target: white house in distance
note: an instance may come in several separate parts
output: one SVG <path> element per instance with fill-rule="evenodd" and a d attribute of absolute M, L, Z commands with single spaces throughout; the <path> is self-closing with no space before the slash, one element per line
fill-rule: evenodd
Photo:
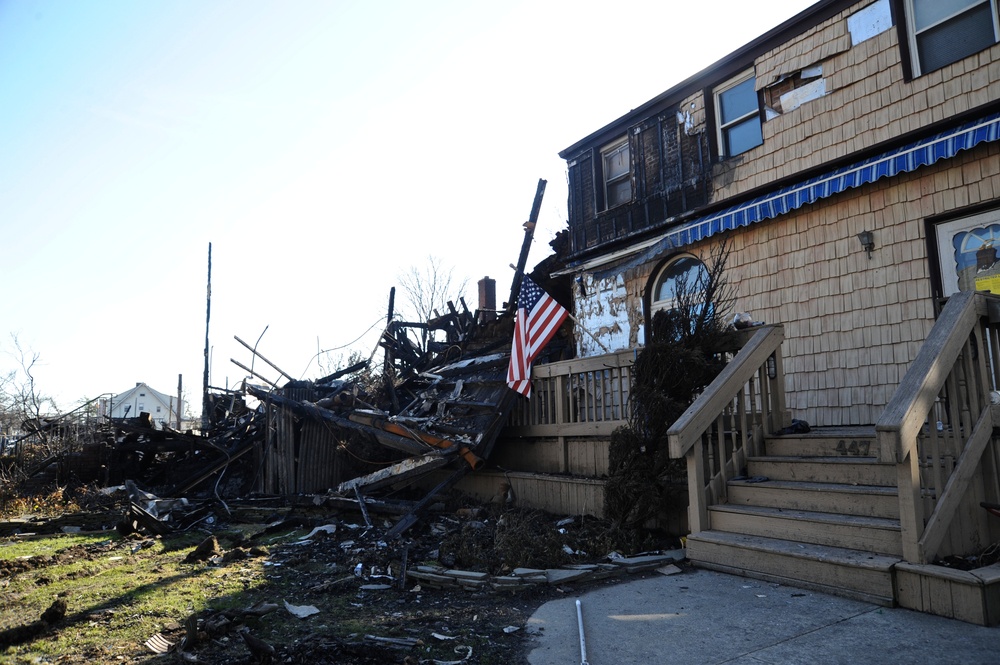
<path fill-rule="evenodd" d="M 100 408 L 100 415 L 116 418 L 136 417 L 143 412 L 149 413 L 153 422 L 160 426 L 178 423 L 178 413 L 182 412 L 183 404 L 178 404 L 178 397 L 162 393 L 141 382 L 137 382 L 135 387 L 122 393 L 101 401 Z"/>

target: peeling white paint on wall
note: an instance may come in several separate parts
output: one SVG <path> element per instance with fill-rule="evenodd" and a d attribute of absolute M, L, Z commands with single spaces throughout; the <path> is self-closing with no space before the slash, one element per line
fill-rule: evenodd
<path fill-rule="evenodd" d="M 847 18 L 848 30 L 851 36 L 853 47 L 891 28 L 893 24 L 889 0 L 878 0 L 878 1 L 853 14 Z"/>
<path fill-rule="evenodd" d="M 692 114 L 687 110 L 677 112 L 677 118 L 678 124 L 683 126 L 685 133 L 690 136 L 695 132 L 695 126 Z"/>
<path fill-rule="evenodd" d="M 630 337 L 631 329 L 628 310 L 628 300 L 624 277 L 620 275 L 605 279 L 594 279 L 592 275 L 583 274 L 578 279 L 578 283 L 583 289 L 577 292 L 575 302 L 575 315 L 578 321 L 576 333 L 577 355 L 581 357 L 588 357 L 631 348 Z"/>

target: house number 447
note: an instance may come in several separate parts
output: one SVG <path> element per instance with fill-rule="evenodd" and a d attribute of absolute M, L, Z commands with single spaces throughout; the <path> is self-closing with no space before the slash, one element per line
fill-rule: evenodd
<path fill-rule="evenodd" d="M 870 441 L 864 440 L 858 441 L 852 439 L 849 443 L 844 440 L 840 440 L 837 445 L 835 450 L 839 455 L 863 456 L 867 456 L 870 448 Z"/>

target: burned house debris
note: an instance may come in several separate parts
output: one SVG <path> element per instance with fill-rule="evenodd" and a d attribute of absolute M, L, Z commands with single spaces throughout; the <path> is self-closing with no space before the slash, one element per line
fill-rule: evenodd
<path fill-rule="evenodd" d="M 53 473 L 64 474 L 72 467 L 79 480 L 106 485 L 131 484 L 124 528 L 161 532 L 194 524 L 210 510 L 197 502 L 207 502 L 224 511 L 225 499 L 252 497 L 308 497 L 313 504 L 356 510 L 370 523 L 369 511 L 392 514 L 397 520 L 387 537 L 403 534 L 447 490 L 469 473 L 484 468 L 518 395 L 506 385 L 514 321 L 513 303 L 526 263 L 546 181 L 540 180 L 511 287 L 511 303 L 497 309 L 495 281 L 485 277 L 480 284 L 480 307 L 471 312 L 463 298 L 426 322 L 405 322 L 394 316 L 394 290 L 390 293 L 388 322 L 379 342 L 384 358 L 379 369 L 360 362 L 317 380 L 296 380 L 252 346 L 236 338 L 253 356 L 250 362 L 231 361 L 251 376 L 238 390 L 211 389 L 206 396 L 203 432 L 179 431 L 143 412 L 130 417 L 109 418 L 98 441 L 67 454 Z M 142 490 L 166 498 L 189 497 L 193 502 L 170 522 L 136 499 Z M 568 289 L 550 282 L 551 257 L 536 272 L 535 281 L 557 293 Z M 422 345 L 412 342 L 413 332 L 426 341 Z M 555 353 L 565 353 L 565 345 L 553 344 Z M 276 372 L 280 378 L 272 381 L 265 375 Z"/>

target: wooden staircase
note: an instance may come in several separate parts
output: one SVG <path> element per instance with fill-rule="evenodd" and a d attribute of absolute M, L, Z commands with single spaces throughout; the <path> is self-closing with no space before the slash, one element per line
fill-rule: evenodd
<path fill-rule="evenodd" d="M 726 481 L 722 500 L 708 507 L 709 528 L 687 537 L 687 558 L 697 566 L 850 597 L 887 606 L 894 605 L 893 566 L 903 559 L 895 465 L 880 463 L 874 427 L 826 429 L 803 434 L 765 437 L 762 455 L 747 457 L 745 472 Z"/>
<path fill-rule="evenodd" d="M 779 325 L 752 329 L 736 355 L 668 430 L 669 456 L 686 461 L 688 485 L 688 557 L 694 564 L 723 571 L 991 625 L 1000 624 L 1000 563 L 965 571 L 934 565 L 940 558 L 972 555 L 1000 539 L 1000 522 L 982 509 L 1000 499 L 1000 295 L 963 291 L 950 297 L 874 426 L 864 429 L 817 430 L 802 436 L 777 435 L 793 422 L 785 401 L 781 348 L 784 332 Z"/>

